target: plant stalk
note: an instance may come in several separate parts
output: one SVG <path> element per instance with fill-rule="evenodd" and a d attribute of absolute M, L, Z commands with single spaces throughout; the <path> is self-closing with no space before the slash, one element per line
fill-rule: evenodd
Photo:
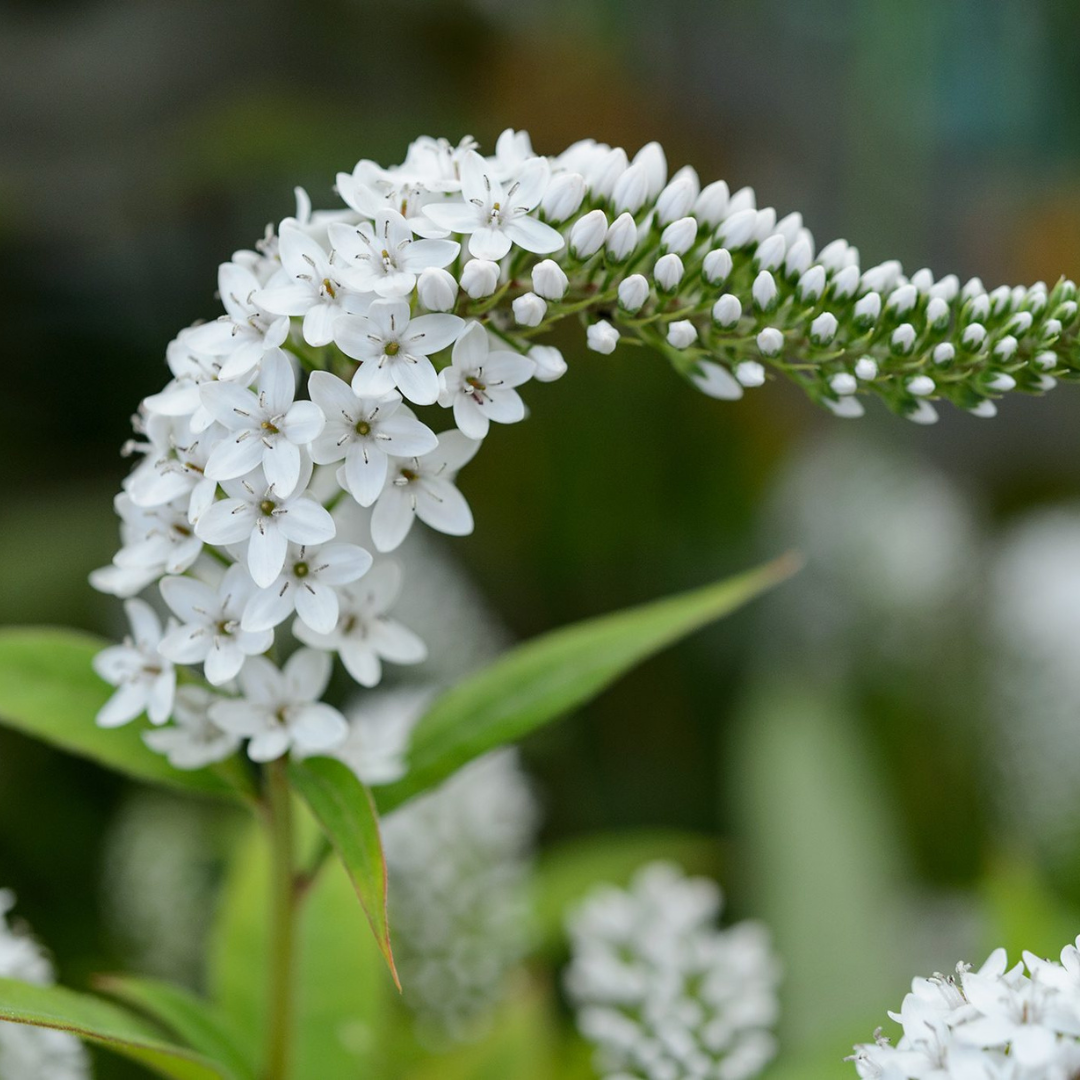
<path fill-rule="evenodd" d="M 290 1075 L 292 1040 L 294 1023 L 295 901 L 294 874 L 294 831 L 290 791 L 284 758 L 268 763 L 266 774 L 267 820 L 269 831 L 271 866 L 271 916 L 269 946 L 269 999 L 266 1062 L 266 1080 L 287 1080 Z"/>

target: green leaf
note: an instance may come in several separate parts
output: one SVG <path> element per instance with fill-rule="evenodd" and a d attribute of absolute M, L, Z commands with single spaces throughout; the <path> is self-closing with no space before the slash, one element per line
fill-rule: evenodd
<path fill-rule="evenodd" d="M 544 635 L 509 651 L 483 670 L 441 695 L 413 732 L 406 777 L 377 791 L 378 806 L 384 813 L 437 784 L 471 760 L 496 747 L 514 741 L 586 703 L 637 664 L 699 628 L 727 614 L 784 580 L 798 568 L 798 559 L 789 555 L 749 572 L 714 585 L 573 625 Z"/>
<path fill-rule="evenodd" d="M 0 979 L 0 1020 L 66 1031 L 86 1041 L 99 1044 L 143 1064 L 159 1075 L 174 1080 L 243 1080 L 224 1065 L 216 1063 L 193 1050 L 167 1041 L 154 1026 L 105 1001 L 58 987 L 33 986 L 12 980 Z"/>
<path fill-rule="evenodd" d="M 357 897 L 343 867 L 333 859 L 305 893 L 300 910 L 296 986 L 296 1027 L 293 1074 L 297 1077 L 361 1077 L 386 1075 L 374 1059 L 387 1026 L 387 1006 L 394 996 L 380 956 L 365 922 L 357 916 Z M 270 889 L 269 854 L 264 831 L 253 824 L 233 855 L 212 940 L 209 969 L 210 994 L 237 1033 L 244 1054 L 249 1060 L 260 1061 L 266 1034 Z M 310 849 L 322 838 L 317 826 L 298 805 L 297 824 L 303 846 Z"/>
<path fill-rule="evenodd" d="M 671 830 L 636 830 L 623 833 L 602 833 L 573 839 L 548 849 L 540 856 L 533 878 L 534 909 L 538 936 L 542 947 L 556 949 L 565 947 L 564 921 L 568 909 L 579 901 L 593 888 L 602 884 L 625 886 L 635 871 L 645 863 L 661 859 L 673 861 L 689 873 L 716 876 L 719 870 L 720 851 L 717 839 L 703 834 Z"/>
<path fill-rule="evenodd" d="M 293 786 L 307 804 L 345 866 L 396 985 L 400 987 L 391 946 L 387 913 L 387 874 L 375 805 L 369 790 L 346 765 L 336 759 L 317 757 L 289 764 L 289 777 Z"/>
<path fill-rule="evenodd" d="M 160 981 L 121 975 L 108 975 L 95 978 L 96 987 L 154 1020 L 190 1047 L 227 1066 L 237 1080 L 255 1080 L 255 1071 L 239 1047 L 237 1036 L 229 1030 L 228 1022 L 211 1003 L 196 996 L 183 988 Z"/>
<path fill-rule="evenodd" d="M 143 743 L 138 722 L 115 729 L 102 729 L 95 725 L 95 715 L 112 691 L 91 669 L 93 656 L 109 644 L 103 639 L 77 631 L 48 627 L 0 628 L 0 723 L 59 748 L 135 778 L 197 794 L 223 796 L 236 795 L 236 783 L 211 770 L 179 771 Z"/>

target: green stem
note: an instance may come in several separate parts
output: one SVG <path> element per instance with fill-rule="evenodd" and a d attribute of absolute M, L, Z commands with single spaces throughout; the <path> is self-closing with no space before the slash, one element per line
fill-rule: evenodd
<path fill-rule="evenodd" d="M 266 771 L 266 804 L 271 854 L 271 902 L 269 998 L 266 1063 L 266 1080 L 289 1080 L 291 1062 L 290 1058 L 293 1029 L 295 938 L 294 837 L 290 791 L 284 759 L 270 762 Z"/>

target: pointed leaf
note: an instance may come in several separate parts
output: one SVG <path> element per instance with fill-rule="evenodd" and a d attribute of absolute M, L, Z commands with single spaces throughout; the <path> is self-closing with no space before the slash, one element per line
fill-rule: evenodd
<path fill-rule="evenodd" d="M 230 1030 L 228 1021 L 213 1004 L 194 995 L 184 988 L 156 980 L 121 975 L 100 976 L 94 981 L 97 987 L 160 1024 L 188 1046 L 227 1066 L 238 1080 L 255 1080 L 255 1070 L 240 1049 L 238 1037 Z"/>
<path fill-rule="evenodd" d="M 344 864 L 396 985 L 400 987 L 391 947 L 387 911 L 387 874 L 375 805 L 369 790 L 346 765 L 336 759 L 317 757 L 289 764 L 290 781 L 309 807 Z"/>
<path fill-rule="evenodd" d="M 217 1063 L 189 1048 L 171 1043 L 152 1025 L 105 1001 L 58 987 L 42 987 L 0 978 L 0 1021 L 7 1021 L 68 1032 L 88 1042 L 99 1044 L 143 1064 L 160 1076 L 176 1080 L 244 1080 L 225 1066 Z"/>
<path fill-rule="evenodd" d="M 59 748 L 135 778 L 193 793 L 223 796 L 235 795 L 243 775 L 212 770 L 183 771 L 173 768 L 164 757 L 149 749 L 142 741 L 139 721 L 116 729 L 101 729 L 95 723 L 95 715 L 112 691 L 90 668 L 93 656 L 109 644 L 104 639 L 77 631 L 48 627 L 0 628 L 0 723 Z"/>
<path fill-rule="evenodd" d="M 439 783 L 473 758 L 515 740 L 585 704 L 634 666 L 697 629 L 729 613 L 786 578 L 798 568 L 797 558 L 788 555 L 750 572 L 704 588 L 584 622 L 543 635 L 512 650 L 441 696 L 414 730 L 408 761 L 408 774 L 402 780 L 377 790 L 379 809 L 384 813 Z"/>

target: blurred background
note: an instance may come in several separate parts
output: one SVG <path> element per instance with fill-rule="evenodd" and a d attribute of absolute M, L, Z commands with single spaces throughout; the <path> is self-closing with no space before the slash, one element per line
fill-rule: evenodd
<path fill-rule="evenodd" d="M 1080 456 L 1075 452 L 1080 400 L 1069 386 L 1041 400 L 1010 398 L 992 423 L 950 411 L 930 430 L 877 411 L 855 423 L 817 412 L 792 388 L 773 383 L 732 405 L 694 394 L 657 358 L 586 353 L 575 333 L 563 341 L 571 372 L 555 385 L 530 387 L 528 423 L 492 430 L 490 450 L 462 475 L 479 529 L 445 551 L 486 608 L 484 633 L 501 642 L 718 578 L 793 546 L 807 555 L 807 570 L 769 599 L 642 668 L 576 718 L 527 742 L 522 755 L 541 809 L 540 851 L 595 833 L 644 827 L 711 836 L 731 915 L 767 919 L 787 968 L 782 1043 L 791 1060 L 836 1060 L 898 1005 L 911 975 L 980 959 L 997 942 L 1053 954 L 1080 930 L 1080 663 Z M 0 290 L 7 329 L 0 450 L 7 478 L 0 515 L 0 623 L 65 623 L 116 636 L 121 606 L 90 591 L 86 573 L 109 560 L 117 543 L 111 500 L 128 466 L 119 456 L 136 402 L 165 382 L 164 347 L 180 327 L 214 312 L 215 266 L 291 210 L 296 183 L 330 206 L 332 176 L 364 157 L 394 163 L 416 135 L 476 136 L 488 150 L 503 127 L 527 128 L 541 154 L 588 136 L 629 148 L 660 139 L 671 164 L 757 188 L 759 204 L 801 211 L 820 245 L 840 235 L 859 247 L 865 266 L 889 258 L 998 285 L 1080 276 L 1080 37 L 1071 0 L 960 0 L 870 4 L 849 0 L 666 0 L 234 1 L 8 0 L 0 5 Z M 83 986 L 90 972 L 133 964 L 199 982 L 196 942 L 228 833 L 212 808 L 188 808 L 136 790 L 104 772 L 0 731 L 0 884 L 12 887 L 68 982 Z M 136 927 L 115 895 L 162 842 L 187 862 L 139 879 L 160 900 L 159 922 Z M 103 1057 L 99 1077 L 140 1075 Z"/>

